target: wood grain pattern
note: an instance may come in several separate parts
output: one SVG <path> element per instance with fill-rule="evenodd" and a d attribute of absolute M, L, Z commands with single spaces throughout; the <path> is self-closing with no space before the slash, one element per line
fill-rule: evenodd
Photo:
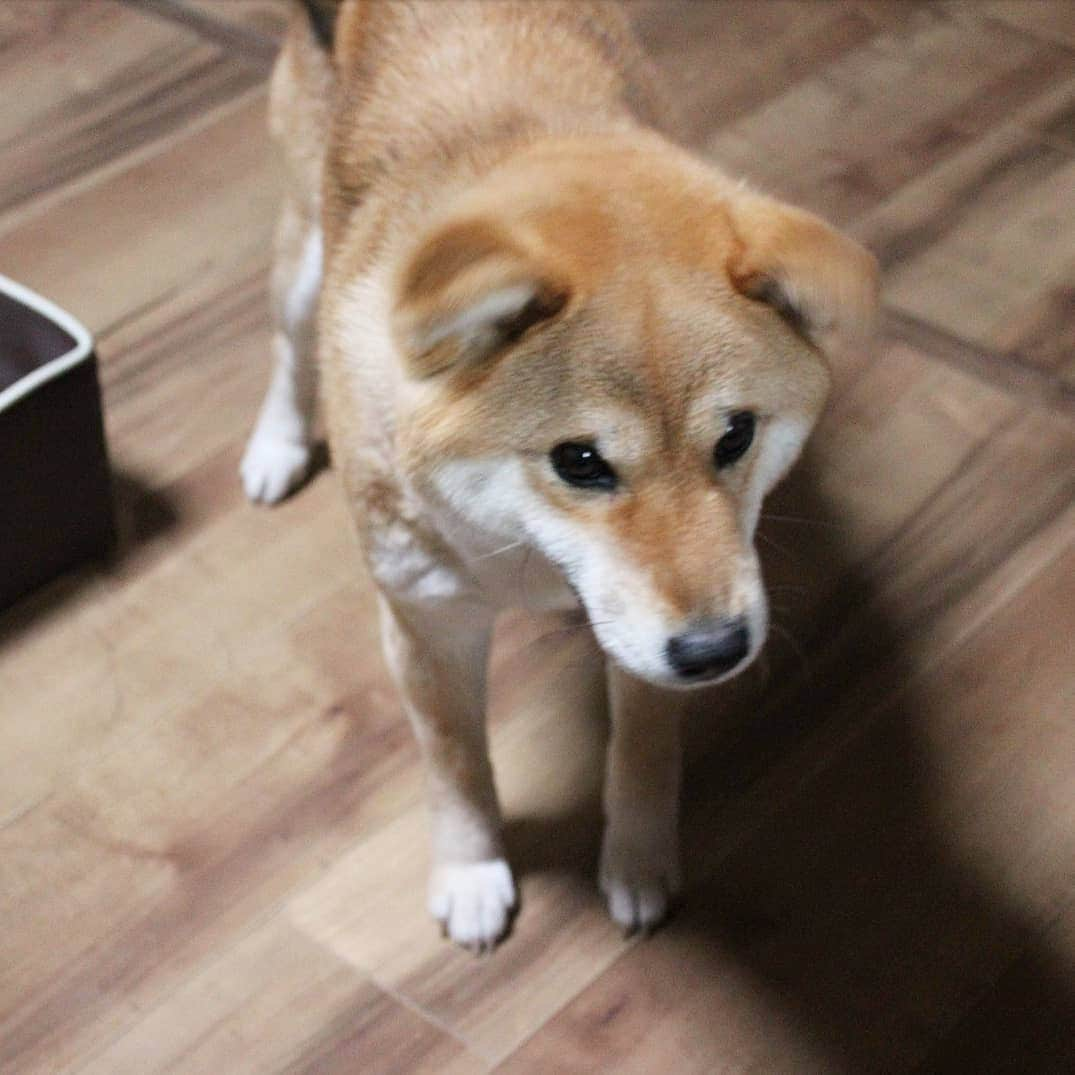
<path fill-rule="evenodd" d="M 473 1075 L 484 1067 L 454 1040 L 329 956 L 322 947 L 309 943 L 277 917 L 250 934 L 152 1010 L 132 1029 L 83 1068 L 87 1075 L 140 1075 L 147 1071 L 224 1071 L 255 1074 L 269 1070 L 295 1072 L 422 1072 Z"/>
<path fill-rule="evenodd" d="M 278 182 L 264 129 L 265 70 L 286 6 L 271 0 L 100 0 L 74 5 L 15 1 L 0 16 L 0 266 L 79 314 L 96 331 L 123 541 L 115 563 L 68 577 L 0 616 L 0 966 L 0 1070 L 23 1072 L 797 1072 L 1066 1072 L 1075 1064 L 1074 742 L 1075 470 L 1072 184 L 1075 22 L 1068 2 L 633 2 L 632 15 L 680 101 L 688 134 L 701 153 L 837 219 L 874 246 L 886 268 L 889 315 L 878 352 L 839 365 L 832 400 L 803 463 L 767 505 L 760 538 L 776 621 L 764 661 L 715 699 L 699 698 L 688 724 L 684 801 L 687 889 L 678 917 L 652 938 L 624 940 L 610 925 L 595 887 L 604 694 L 588 635 L 555 622 L 508 616 L 498 632 L 493 671 L 492 740 L 524 906 L 508 943 L 481 961 L 444 944 L 423 911 L 424 819 L 419 758 L 380 659 L 374 603 L 331 472 L 270 513 L 245 504 L 234 472 L 268 374 L 265 281 Z"/>
<path fill-rule="evenodd" d="M 207 21 L 226 27 L 240 27 L 258 34 L 267 39 L 278 39 L 286 27 L 290 6 L 289 0 L 198 0 L 153 0 L 154 5 L 163 13 L 168 9 L 186 9 L 203 17 Z"/>
<path fill-rule="evenodd" d="M 265 91 L 260 85 L 233 100 L 180 140 L 169 141 L 156 153 L 137 159 L 56 203 L 33 208 L 0 232 L 0 261 L 22 281 L 66 306 L 107 342 L 109 332 L 136 313 L 215 271 L 227 272 L 259 253 L 267 264 L 274 209 L 279 197 L 279 183 L 265 133 Z M 107 275 L 101 272 L 102 259 L 108 266 Z"/>
<path fill-rule="evenodd" d="M 0 69 L 0 95 L 6 103 L 0 114 L 0 224 L 21 209 L 40 207 L 51 194 L 181 131 L 264 79 L 265 70 L 184 30 L 110 0 L 88 0 L 77 4 L 15 0 L 0 11 L 0 47 L 5 61 Z"/>
<path fill-rule="evenodd" d="M 1062 0 L 1025 3 L 1020 0 L 988 0 L 982 7 L 988 16 L 1044 38 L 1058 41 L 1075 47 L 1075 20 L 1068 4 Z M 967 6 L 967 0 L 963 0 L 963 7 Z"/>
<path fill-rule="evenodd" d="M 1054 40 L 1026 34 L 1002 21 L 982 18 L 979 5 L 929 5 L 871 37 L 755 109 L 703 136 L 708 152 L 726 167 L 844 224 L 874 247 L 887 271 L 885 297 L 893 306 L 987 348 L 1005 346 L 1009 324 L 1061 303 L 1072 274 L 1072 148 L 1062 134 L 1069 126 L 1075 83 L 1075 50 Z"/>

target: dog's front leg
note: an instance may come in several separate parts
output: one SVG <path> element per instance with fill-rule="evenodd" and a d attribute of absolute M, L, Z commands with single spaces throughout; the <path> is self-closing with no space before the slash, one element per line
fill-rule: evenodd
<path fill-rule="evenodd" d="M 600 883 L 613 918 L 629 932 L 656 926 L 667 914 L 670 901 L 680 886 L 678 823 L 681 764 L 680 727 L 681 695 L 656 688 L 634 678 L 610 661 L 608 666 L 611 721 L 604 792 L 605 826 L 601 855 Z"/>
<path fill-rule="evenodd" d="M 479 951 L 491 947 L 506 931 L 516 899 L 514 884 L 503 850 L 500 816 L 489 755 L 485 725 L 486 668 L 493 617 L 490 609 L 467 599 L 430 607 L 381 599 L 381 614 L 385 652 L 425 759 L 432 828 L 432 867 L 429 890 L 429 910 L 455 942 Z"/>

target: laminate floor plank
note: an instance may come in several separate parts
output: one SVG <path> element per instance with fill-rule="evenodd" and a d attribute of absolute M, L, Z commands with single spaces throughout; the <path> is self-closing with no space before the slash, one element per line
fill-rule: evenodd
<path fill-rule="evenodd" d="M 1062 987 L 1043 1003 L 1042 984 L 1065 980 L 1070 985 L 1069 969 L 1075 958 L 1075 907 L 1070 906 L 1041 936 L 1038 944 L 1009 967 L 972 1010 L 966 1013 L 945 1039 L 933 1050 L 919 1068 L 923 1075 L 940 1075 L 948 1072 L 971 1071 L 997 1075 L 1014 1070 L 1032 1071 L 1046 1075 L 1063 1075 L 1075 1066 L 1075 1037 L 1069 1029 L 1075 1021 L 1075 999 Z"/>
<path fill-rule="evenodd" d="M 898 27 L 884 30 L 761 107 L 715 129 L 705 140 L 706 151 L 720 164 L 844 224 L 870 244 L 886 268 L 885 300 L 899 309 L 985 348 L 1005 348 L 1012 321 L 1025 321 L 1068 304 L 1072 274 L 1071 173 L 1074 156 L 1065 136 L 1075 95 L 1075 51 L 980 16 L 983 5 L 973 5 L 953 19 L 932 5 Z"/>
<path fill-rule="evenodd" d="M 291 7 L 289 0 L 165 0 L 166 4 L 174 8 L 187 9 L 213 21 L 239 26 L 254 31 L 268 39 L 279 39 L 285 30 Z"/>
<path fill-rule="evenodd" d="M 1033 175 L 1005 190 L 999 183 L 959 213 L 959 220 L 918 256 L 893 267 L 886 285 L 886 297 L 892 304 L 968 340 L 992 347 L 1003 341 L 1013 322 L 1028 317 L 1027 311 L 1056 303 L 1070 292 L 1070 282 L 1075 274 L 1075 262 L 1070 208 L 1075 200 L 1075 153 L 1055 151 L 1041 145 Z"/>
<path fill-rule="evenodd" d="M 21 209 L 136 151 L 183 130 L 186 125 L 264 81 L 265 71 L 183 29 L 110 0 L 85 0 L 77 4 L 47 0 L 11 0 L 0 14 L 0 46 L 5 60 L 0 71 L 0 96 L 6 103 L 0 114 L 0 224 Z"/>
<path fill-rule="evenodd" d="M 0 258 L 8 273 L 68 309 L 95 333 L 105 336 L 117 325 L 206 275 L 246 263 L 254 255 L 268 256 L 280 185 L 265 129 L 265 88 L 256 86 L 215 112 L 189 134 L 46 207 L 32 216 L 25 214 L 6 230 L 0 221 Z"/>
<path fill-rule="evenodd" d="M 345 516 L 333 491 L 327 488 L 305 500 L 302 526 L 280 531 L 277 540 L 252 513 L 230 513 L 194 540 L 165 557 L 135 580 L 95 586 L 57 640 L 41 639 L 32 629 L 5 651 L 0 669 L 10 712 L 40 711 L 36 723 L 8 722 L 3 727 L 4 746 L 19 753 L 25 763 L 5 782 L 2 814 L 16 813 L 21 805 L 45 795 L 84 762 L 79 745 L 95 748 L 112 736 L 124 737 L 132 726 L 148 727 L 215 683 L 218 676 L 243 666 L 246 651 L 350 577 L 356 556 Z M 56 662 L 64 651 L 79 655 L 67 675 L 56 675 Z M 234 595 L 221 602 L 221 591 Z"/>
<path fill-rule="evenodd" d="M 1044 0 L 1028 3 L 1021 0 L 987 0 L 981 7 L 988 16 L 1024 30 L 1075 47 L 1075 14 L 1068 0 Z M 970 6 L 963 0 L 963 7 Z"/>
<path fill-rule="evenodd" d="M 221 1072 L 255 1075 L 268 1071 L 430 1072 L 469 1075 L 486 1069 L 484 1064 L 461 1045 L 308 941 L 276 916 L 250 934 L 178 989 L 127 1033 L 80 1070 L 86 1075 L 143 1075 L 148 1071 L 208 1075 Z"/>
<path fill-rule="evenodd" d="M 687 886 L 679 916 L 651 939 L 624 939 L 610 923 L 595 885 L 605 724 L 598 656 L 587 633 L 553 619 L 506 616 L 493 651 L 491 738 L 523 904 L 507 943 L 480 961 L 444 943 L 423 909 L 427 853 L 420 759 L 380 656 L 375 604 L 333 476 L 325 473 L 272 512 L 246 504 L 235 471 L 268 374 L 267 267 L 279 182 L 265 128 L 265 69 L 286 9 L 272 0 L 44 4 L 16 2 L 1 10 L 0 137 L 21 147 L 0 159 L 0 264 L 83 318 L 96 333 L 122 535 L 117 561 L 64 579 L 0 617 L 0 756 L 9 759 L 0 793 L 0 1069 L 22 1072 L 421 1071 L 908 1071 L 1068 1071 L 1073 1050 L 1073 770 L 1075 441 L 1068 386 L 1075 375 L 1071 224 L 1073 49 L 1067 3 L 633 3 L 632 16 L 670 80 L 695 145 L 730 168 L 839 220 L 878 250 L 893 313 L 876 353 L 835 362 L 833 396 L 801 465 L 768 503 L 759 534 L 775 622 L 765 658 L 716 698 L 697 696 L 688 723 L 684 815 Z"/>
<path fill-rule="evenodd" d="M 929 4 L 901 25 L 880 31 L 815 74 L 791 84 L 784 92 L 729 123 L 717 126 L 703 143 L 715 161 L 846 225 L 989 130 L 1072 76 L 1072 53 L 1068 48 L 1031 38 L 986 19 L 947 19 L 941 9 Z"/>
<path fill-rule="evenodd" d="M 263 667 L 292 668 L 289 686 L 262 676 L 260 688 L 250 678 L 252 671 L 237 672 L 194 694 L 184 708 L 84 751 L 79 771 L 65 786 L 0 832 L 5 860 L 24 877 L 7 910 L 23 927 L 5 938 L 7 979 L 20 998 L 8 997 L 0 1030 L 0 1063 L 21 1071 L 53 1070 L 100 1051 L 129 1030 L 203 966 L 242 938 L 299 881 L 308 879 L 352 837 L 355 826 L 375 828 L 420 793 L 413 745 L 385 687 L 365 680 L 369 667 L 356 669 L 341 687 L 340 679 L 321 673 L 312 692 L 302 687 L 304 661 L 293 654 L 290 634 L 329 636 L 311 611 L 261 648 Z M 340 604 L 329 601 L 321 607 L 335 640 L 341 625 Z M 64 858 L 54 863 L 47 849 L 59 845 Z M 132 769 L 128 760 L 137 754 L 147 762 Z"/>
<path fill-rule="evenodd" d="M 824 71 L 833 61 L 877 35 L 880 29 L 903 21 L 914 4 L 867 3 L 805 4 L 790 0 L 756 3 L 746 0 L 676 4 L 673 8 L 659 1 L 626 4 L 641 40 L 665 74 L 679 116 L 682 136 L 692 143 L 702 143 L 708 134 L 745 113 L 749 113 L 811 75 Z"/>

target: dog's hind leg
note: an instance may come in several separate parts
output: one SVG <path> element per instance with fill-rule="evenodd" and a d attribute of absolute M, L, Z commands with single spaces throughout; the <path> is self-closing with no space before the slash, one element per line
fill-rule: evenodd
<path fill-rule="evenodd" d="M 311 439 L 317 392 L 317 374 L 315 358 L 316 310 L 322 275 L 323 258 L 321 232 L 316 214 L 301 210 L 292 203 L 285 206 L 276 234 L 276 252 L 271 285 L 274 367 L 270 384 L 239 469 L 246 494 L 254 502 L 276 503 L 303 481 L 311 460 Z"/>

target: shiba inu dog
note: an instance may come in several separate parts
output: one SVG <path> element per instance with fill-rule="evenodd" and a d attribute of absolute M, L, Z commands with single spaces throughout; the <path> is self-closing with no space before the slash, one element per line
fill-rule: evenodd
<path fill-rule="evenodd" d="M 600 882 L 614 919 L 630 930 L 661 921 L 679 882 L 676 828 L 680 763 L 674 707 L 682 689 L 717 683 L 745 668 L 765 642 L 768 610 L 753 539 L 762 499 L 794 462 L 827 396 L 827 357 L 867 344 L 877 298 L 877 270 L 871 255 L 815 217 L 753 191 L 677 147 L 665 134 L 661 90 L 619 7 L 602 3 L 513 0 L 308 0 L 297 8 L 271 84 L 271 123 L 289 168 L 273 281 L 275 373 L 240 469 L 250 498 L 275 502 L 301 481 L 309 463 L 316 355 L 330 444 L 379 594 L 385 653 L 428 765 L 433 861 L 428 907 L 458 944 L 485 949 L 504 935 L 517 896 L 505 854 L 484 726 L 486 660 L 493 617 L 507 605 L 584 610 L 608 659 L 611 715 Z"/>

